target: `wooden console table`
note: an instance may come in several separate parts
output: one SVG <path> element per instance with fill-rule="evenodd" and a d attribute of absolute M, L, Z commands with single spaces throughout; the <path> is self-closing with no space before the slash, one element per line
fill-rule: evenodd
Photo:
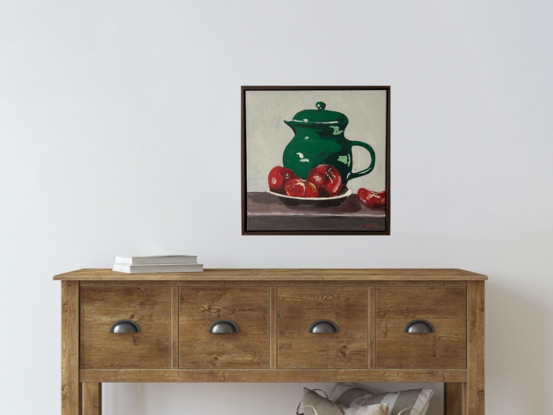
<path fill-rule="evenodd" d="M 105 269 L 85 269 L 53 277 L 62 281 L 62 415 L 101 415 L 101 382 L 445 382 L 445 414 L 450 415 L 484 415 L 484 275 L 453 269 L 310 269 L 210 269 L 202 273 L 124 274 Z"/>

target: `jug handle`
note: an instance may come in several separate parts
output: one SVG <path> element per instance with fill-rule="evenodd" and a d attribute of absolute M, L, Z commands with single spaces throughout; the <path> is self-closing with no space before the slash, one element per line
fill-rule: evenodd
<path fill-rule="evenodd" d="M 365 169 L 358 172 L 353 172 L 349 175 L 348 180 L 348 181 L 368 174 L 374 169 L 376 159 L 375 157 L 375 153 L 372 147 L 368 144 L 363 142 L 355 141 L 351 141 L 351 146 L 359 146 L 364 148 L 369 151 L 369 152 L 371 156 L 371 162 L 369 166 Z"/>

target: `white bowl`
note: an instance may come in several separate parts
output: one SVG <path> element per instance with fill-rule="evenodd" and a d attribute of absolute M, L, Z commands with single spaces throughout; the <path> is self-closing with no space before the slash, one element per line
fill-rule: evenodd
<path fill-rule="evenodd" d="M 288 206 L 301 206 L 324 207 L 334 207 L 339 206 L 344 203 L 347 198 L 354 192 L 346 186 L 343 186 L 339 193 L 335 196 L 331 197 L 320 197 L 314 198 L 296 197 L 278 193 L 268 190 L 266 192 L 279 198 L 282 203 Z"/>

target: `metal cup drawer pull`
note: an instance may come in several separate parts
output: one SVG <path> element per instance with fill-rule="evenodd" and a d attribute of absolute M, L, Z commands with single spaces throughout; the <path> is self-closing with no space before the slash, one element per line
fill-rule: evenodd
<path fill-rule="evenodd" d="M 210 325 L 208 331 L 213 334 L 227 334 L 238 333 L 239 331 L 237 324 L 230 320 L 217 320 Z"/>
<path fill-rule="evenodd" d="M 140 326 L 135 322 L 131 320 L 118 320 L 112 325 L 110 329 L 110 333 L 117 334 L 125 334 L 140 333 L 141 331 Z"/>
<path fill-rule="evenodd" d="M 415 334 L 421 334 L 434 333 L 435 331 L 433 324 L 426 320 L 419 319 L 413 320 L 408 323 L 407 324 L 404 329 L 404 333 Z"/>
<path fill-rule="evenodd" d="M 339 332 L 339 328 L 337 324 L 330 320 L 315 320 L 310 326 L 308 330 L 309 333 L 318 334 L 322 334 L 337 333 Z"/>

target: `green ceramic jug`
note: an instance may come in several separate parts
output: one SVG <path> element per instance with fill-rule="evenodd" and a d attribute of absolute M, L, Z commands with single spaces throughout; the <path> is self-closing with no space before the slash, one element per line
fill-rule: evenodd
<path fill-rule="evenodd" d="M 294 130 L 295 136 L 286 147 L 283 154 L 283 166 L 292 170 L 301 178 L 306 179 L 311 169 L 321 164 L 330 164 L 340 172 L 344 185 L 350 180 L 369 174 L 373 169 L 375 164 L 375 153 L 372 147 L 366 143 L 357 141 L 351 141 L 345 138 L 344 131 L 349 121 L 345 115 L 339 112 L 327 111 L 325 102 L 316 102 L 317 110 L 306 110 L 298 112 L 291 121 L 283 121 Z M 352 172 L 353 163 L 352 156 L 352 146 L 360 146 L 368 150 L 371 156 L 371 162 L 368 167 L 358 172 Z"/>

